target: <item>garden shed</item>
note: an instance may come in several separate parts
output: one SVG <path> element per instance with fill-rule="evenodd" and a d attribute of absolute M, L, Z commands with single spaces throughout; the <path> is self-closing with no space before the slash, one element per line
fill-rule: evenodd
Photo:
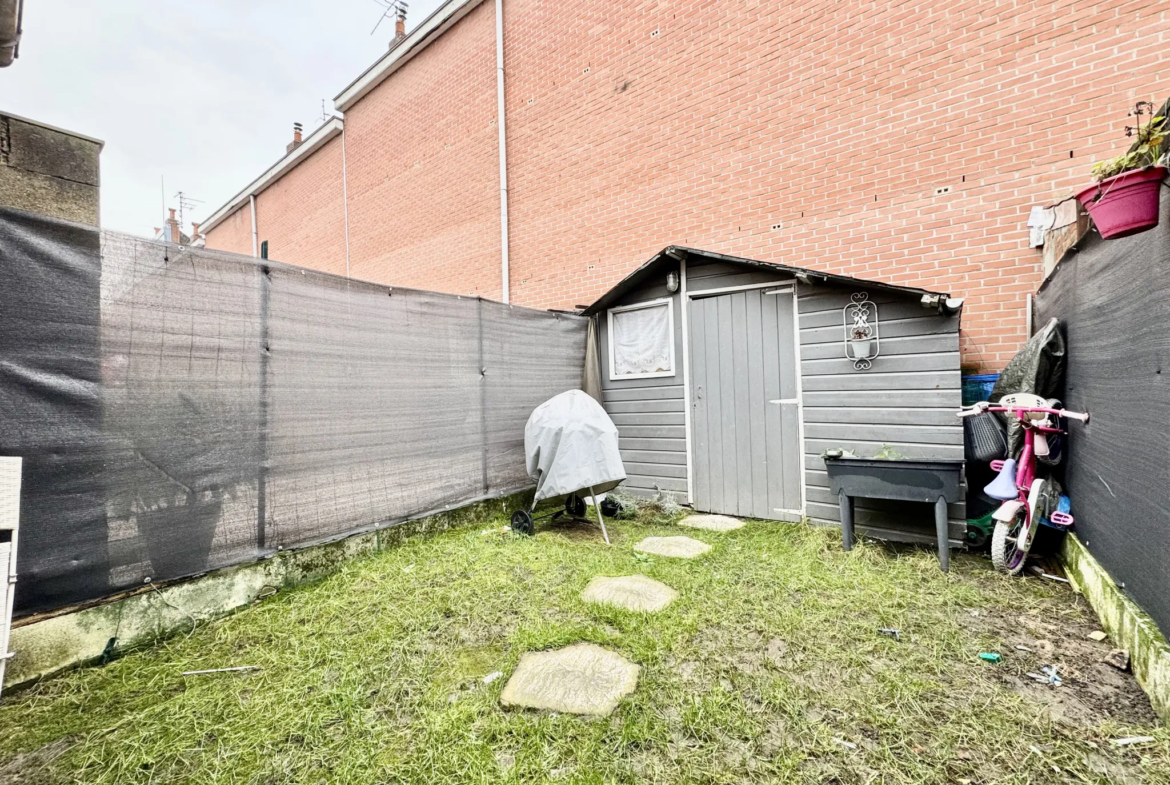
<path fill-rule="evenodd" d="M 822 454 L 840 448 L 859 457 L 962 460 L 964 431 L 956 414 L 961 404 L 959 337 L 961 301 L 945 294 L 671 245 L 657 254 L 583 311 L 596 319 L 601 401 L 618 427 L 629 491 L 639 495 L 664 495 L 702 511 L 766 519 L 840 523 L 838 500 L 830 491 Z M 855 521 L 862 531 L 888 540 L 934 542 L 935 534 L 931 505 L 858 500 Z M 965 509 L 961 502 L 948 507 L 950 543 L 960 545 L 965 533 Z"/>

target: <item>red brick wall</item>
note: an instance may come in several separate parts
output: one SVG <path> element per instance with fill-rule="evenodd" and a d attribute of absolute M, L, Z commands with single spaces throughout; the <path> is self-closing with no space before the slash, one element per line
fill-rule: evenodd
<path fill-rule="evenodd" d="M 339 135 L 314 151 L 256 197 L 257 244 L 268 241 L 268 258 L 342 275 L 346 275 L 345 238 L 341 139 Z M 251 207 L 246 201 L 241 208 L 206 233 L 206 247 L 249 255 L 253 253 Z"/>
<path fill-rule="evenodd" d="M 505 0 L 512 301 L 547 308 L 589 303 L 660 248 L 674 243 L 939 290 L 968 298 L 963 319 L 964 362 L 992 369 L 1003 365 L 1024 339 L 1024 297 L 1040 283 L 1040 252 L 1027 248 L 1026 218 L 1031 205 L 1053 203 L 1087 182 L 1091 163 L 1124 148 L 1125 111 L 1138 99 L 1161 101 L 1170 93 L 1170 7 L 1156 0 L 1028 3 L 1003 0 L 881 3 L 827 0 L 782 3 L 612 0 L 577 4 Z M 351 261 L 354 276 L 393 284 L 500 296 L 493 4 L 486 1 L 347 112 Z"/>
<path fill-rule="evenodd" d="M 1170 6 L 1151 0 L 1136 2 L 728 2 L 552 4 L 538 0 L 510 0 L 505 8 L 514 301 L 560 307 L 589 302 L 668 242 L 965 295 L 963 361 L 998 369 L 1024 340 L 1024 297 L 1040 283 L 1040 253 L 1027 247 L 1026 218 L 1032 204 L 1049 204 L 1087 183 L 1090 164 L 1128 143 L 1122 134 L 1126 109 L 1137 99 L 1163 100 L 1170 89 Z"/>
<path fill-rule="evenodd" d="M 205 247 L 242 254 L 251 255 L 253 250 L 252 245 L 252 228 L 250 208 L 246 202 L 242 207 L 205 233 Z"/>
<path fill-rule="evenodd" d="M 258 195 L 256 201 L 258 242 L 268 241 L 268 258 L 341 275 L 346 275 L 345 240 L 341 137 L 337 136 L 314 151 L 273 184 Z"/>
<path fill-rule="evenodd" d="M 486 1 L 346 112 L 347 173 L 349 190 L 352 273 L 355 277 L 405 286 L 499 298 L 501 293 L 499 225 L 499 188 L 497 149 L 494 14 L 492 3 Z"/>

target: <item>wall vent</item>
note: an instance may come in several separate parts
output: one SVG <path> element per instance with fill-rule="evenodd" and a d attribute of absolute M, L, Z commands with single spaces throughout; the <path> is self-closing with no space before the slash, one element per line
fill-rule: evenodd
<path fill-rule="evenodd" d="M 952 191 L 952 186 L 942 186 L 934 188 L 934 195 L 936 196 L 948 194 Z"/>

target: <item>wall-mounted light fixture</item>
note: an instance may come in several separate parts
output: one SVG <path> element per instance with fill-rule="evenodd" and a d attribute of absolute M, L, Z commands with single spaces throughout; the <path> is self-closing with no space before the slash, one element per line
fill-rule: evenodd
<path fill-rule="evenodd" d="M 667 276 L 666 287 L 669 293 L 674 293 L 678 291 L 680 283 L 679 274 L 675 271 L 670 271 Z"/>
<path fill-rule="evenodd" d="M 877 304 L 869 301 L 867 292 L 858 292 L 851 295 L 851 302 L 843 308 L 844 340 L 846 358 L 852 361 L 856 370 L 867 370 L 872 367 L 872 361 L 880 354 Z"/>

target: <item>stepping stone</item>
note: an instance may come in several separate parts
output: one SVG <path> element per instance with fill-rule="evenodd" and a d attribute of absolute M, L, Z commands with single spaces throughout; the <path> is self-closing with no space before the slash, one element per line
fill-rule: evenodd
<path fill-rule="evenodd" d="M 628 610 L 642 612 L 652 612 L 662 610 L 679 596 L 677 591 L 662 583 L 642 575 L 633 575 L 621 577 L 595 577 L 581 594 L 582 599 L 588 602 L 611 605 Z"/>
<path fill-rule="evenodd" d="M 702 529 L 711 531 L 724 532 L 730 531 L 744 527 L 745 523 L 737 518 L 721 515 L 704 515 L 691 515 L 679 521 L 680 526 Z"/>
<path fill-rule="evenodd" d="M 640 668 L 619 655 L 594 644 L 578 643 L 559 650 L 543 652 L 530 652 L 523 655 L 518 666 L 502 692 L 500 700 L 504 706 L 515 706 L 567 713 L 602 716 L 612 712 L 622 697 L 632 692 L 636 686 Z"/>
<path fill-rule="evenodd" d="M 710 545 L 684 536 L 673 536 L 671 537 L 647 537 L 634 546 L 634 550 L 655 555 L 680 558 L 694 558 L 712 549 Z"/>

